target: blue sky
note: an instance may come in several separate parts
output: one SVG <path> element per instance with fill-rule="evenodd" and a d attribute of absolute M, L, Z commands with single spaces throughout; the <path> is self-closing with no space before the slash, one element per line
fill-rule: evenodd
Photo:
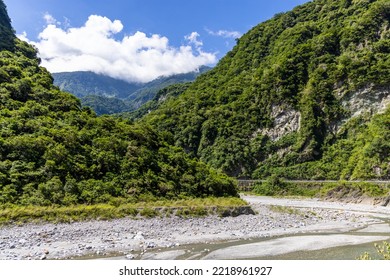
<path fill-rule="evenodd" d="M 36 45 L 39 49 L 44 64 L 51 72 L 88 70 L 128 80 L 147 81 L 157 75 L 165 75 L 193 70 L 203 64 L 214 64 L 235 45 L 235 38 L 243 34 L 256 25 L 270 18 L 277 13 L 287 11 L 298 5 L 308 2 L 307 0 L 201 0 L 194 1 L 174 0 L 65 0 L 5 0 L 14 28 L 19 35 L 25 33 L 24 39 Z M 99 27 L 102 28 L 104 34 L 100 34 Z M 135 50 L 127 52 L 132 46 Z M 83 56 L 77 57 L 82 52 Z M 94 40 L 95 44 L 89 43 Z M 90 17 L 95 15 L 100 17 Z M 100 37 L 94 33 L 99 33 Z"/>

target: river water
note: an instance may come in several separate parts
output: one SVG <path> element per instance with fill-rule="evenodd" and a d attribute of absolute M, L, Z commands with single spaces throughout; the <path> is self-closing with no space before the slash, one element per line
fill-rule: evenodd
<path fill-rule="evenodd" d="M 332 209 L 362 214 L 369 218 L 364 228 L 335 229 L 331 227 L 298 233 L 250 239 L 240 239 L 220 242 L 183 245 L 173 248 L 148 250 L 144 252 L 132 252 L 126 256 L 119 254 L 104 258 L 115 259 L 169 260 L 176 259 L 207 259 L 211 260 L 216 259 L 222 260 L 226 259 L 237 260 L 241 259 L 293 260 L 355 260 L 367 251 L 375 259 L 379 258 L 374 244 L 382 245 L 383 241 L 390 242 L 390 212 L 388 207 L 382 207 L 359 204 L 344 204 L 311 200 L 295 200 L 249 196 L 244 198 L 254 207 L 258 205 L 278 205 L 301 208 L 306 207 Z"/>
<path fill-rule="evenodd" d="M 342 233 L 338 232 L 328 233 L 289 235 L 274 237 L 231 241 L 223 242 L 186 245 L 173 249 L 159 249 L 148 251 L 144 253 L 138 252 L 133 252 L 135 259 L 150 260 L 158 260 L 175 259 L 179 260 L 198 259 L 228 259 L 275 260 L 355 260 L 367 251 L 373 259 L 380 259 L 373 244 L 380 244 L 384 241 L 390 242 L 390 220 L 386 220 L 381 223 L 371 225 L 363 229 Z M 125 255 L 118 255 L 107 258 L 110 259 L 126 259 Z"/>

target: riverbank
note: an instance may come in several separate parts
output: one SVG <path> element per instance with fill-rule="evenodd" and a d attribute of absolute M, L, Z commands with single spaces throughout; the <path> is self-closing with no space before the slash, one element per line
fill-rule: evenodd
<path fill-rule="evenodd" d="M 266 197 L 243 196 L 257 213 L 253 215 L 243 215 L 236 217 L 221 217 L 216 215 L 196 218 L 170 217 L 163 218 L 137 219 L 124 218 L 107 221 L 94 221 L 53 224 L 28 224 L 17 226 L 5 226 L 0 229 L 0 259 L 64 259 L 77 258 L 85 256 L 98 257 L 108 257 L 114 254 L 125 256 L 130 259 L 135 258 L 141 258 L 149 252 L 157 249 L 176 248 L 175 253 L 165 253 L 165 258 L 175 258 L 184 244 L 212 243 L 230 240 L 237 240 L 307 233 L 332 232 L 344 233 L 353 230 L 361 229 L 381 222 L 379 217 L 390 217 L 390 208 L 358 204 L 350 204 L 331 202 L 326 202 L 310 199 L 299 200 L 295 199 L 277 199 Z"/>

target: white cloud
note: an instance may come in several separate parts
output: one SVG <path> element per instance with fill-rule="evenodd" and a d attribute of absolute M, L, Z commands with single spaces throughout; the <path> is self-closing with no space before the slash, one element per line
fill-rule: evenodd
<path fill-rule="evenodd" d="M 79 71 L 90 71 L 129 81 L 146 82 L 158 77 L 193 71 L 204 65 L 215 63 L 217 59 L 215 54 L 202 51 L 201 47 L 203 43 L 199 40 L 199 34 L 194 32 L 184 38 L 196 47 L 188 45 L 177 47 L 170 46 L 168 38 L 156 34 L 149 36 L 142 32 L 137 32 L 120 40 L 114 37 L 123 30 L 123 24 L 118 20 L 112 21 L 106 17 L 91 15 L 84 26 L 76 28 L 61 28 L 59 23 L 50 15 L 46 13 L 45 18 L 47 25 L 44 30 L 40 33 L 38 42 L 32 42 L 39 50 L 39 54 L 42 60 L 42 65 L 52 72 Z M 26 34 L 18 36 L 26 40 Z"/>
<path fill-rule="evenodd" d="M 27 37 L 27 33 L 25 32 L 21 33 L 23 34 L 17 34 L 17 37 L 21 40 L 28 42 L 30 42 Z"/>
<path fill-rule="evenodd" d="M 207 29 L 206 30 L 210 35 L 223 37 L 226 38 L 232 38 L 234 39 L 239 38 L 243 35 L 240 32 L 236 31 L 230 31 L 224 30 L 214 31 Z"/>
<path fill-rule="evenodd" d="M 45 13 L 44 18 L 46 22 L 46 24 L 57 24 L 57 22 L 55 18 L 51 15 L 47 13 Z"/>
<path fill-rule="evenodd" d="M 199 48 L 199 47 L 203 46 L 203 42 L 198 39 L 199 36 L 200 38 L 200 34 L 197 32 L 193 32 L 189 35 L 185 36 L 185 39 L 189 41 L 191 43 L 195 45 L 195 47 Z"/>

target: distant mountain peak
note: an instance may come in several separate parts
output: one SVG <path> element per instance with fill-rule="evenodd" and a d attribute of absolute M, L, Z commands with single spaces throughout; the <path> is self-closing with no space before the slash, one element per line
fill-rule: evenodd
<path fill-rule="evenodd" d="M 198 76 L 208 71 L 213 68 L 206 66 L 202 66 L 196 71 L 168 76 L 162 76 L 148 83 L 132 83 L 100 74 L 88 71 L 81 71 L 69 72 L 53 73 L 54 82 L 60 89 L 71 93 L 82 100 L 83 104 L 93 108 L 99 114 L 112 112 L 117 113 L 135 110 L 145 103 L 154 98 L 158 91 L 170 85 L 194 81 Z"/>

